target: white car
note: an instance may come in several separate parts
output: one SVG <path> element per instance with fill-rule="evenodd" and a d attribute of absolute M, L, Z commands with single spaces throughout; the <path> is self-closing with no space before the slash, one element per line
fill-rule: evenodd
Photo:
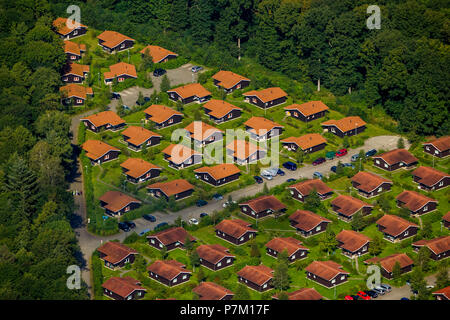
<path fill-rule="evenodd" d="M 198 225 L 198 223 L 199 223 L 197 219 L 193 218 L 191 218 L 190 220 L 189 218 L 189 223 L 193 225 Z"/>
<path fill-rule="evenodd" d="M 272 180 L 273 178 L 273 176 L 269 174 L 265 173 L 261 173 L 261 176 L 266 179 L 268 180 Z"/>
<path fill-rule="evenodd" d="M 230 202 L 229 201 L 225 201 L 227 202 L 223 203 L 223 208 L 225 208 L 230 205 Z M 236 204 L 237 202 L 233 200 L 232 199 L 231 204 Z"/>

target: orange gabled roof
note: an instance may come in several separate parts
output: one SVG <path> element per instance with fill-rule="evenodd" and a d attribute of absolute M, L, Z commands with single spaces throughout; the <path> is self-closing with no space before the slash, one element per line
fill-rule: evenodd
<path fill-rule="evenodd" d="M 444 288 L 436 291 L 432 292 L 432 294 L 444 295 L 449 301 L 450 299 L 450 286 L 448 286 Z"/>
<path fill-rule="evenodd" d="M 275 196 L 271 195 L 264 195 L 248 201 L 240 203 L 239 206 L 247 205 L 248 206 L 257 213 L 271 209 L 271 210 L 275 212 L 280 211 L 287 208 L 286 207 L 280 200 L 278 200 Z"/>
<path fill-rule="evenodd" d="M 258 91 L 254 90 L 242 94 L 245 96 L 254 96 L 258 97 L 263 103 L 271 101 L 278 99 L 282 97 L 286 97 L 287 93 L 280 88 L 278 87 L 273 87 L 269 88 Z"/>
<path fill-rule="evenodd" d="M 384 227 L 386 228 L 382 231 L 392 236 L 397 236 L 410 227 L 414 227 L 419 228 L 419 226 L 400 217 L 393 215 L 386 214 L 376 221 L 376 224 Z"/>
<path fill-rule="evenodd" d="M 213 99 L 204 104 L 204 108 L 209 110 L 211 111 L 207 114 L 219 119 L 225 116 L 230 112 L 234 110 L 241 110 L 242 112 L 242 109 L 231 104 L 223 100 L 219 100 Z"/>
<path fill-rule="evenodd" d="M 283 108 L 286 110 L 293 110 L 297 111 L 301 113 L 306 117 L 320 112 L 329 110 L 329 107 L 325 105 L 322 101 L 311 101 L 301 104 L 293 104 Z"/>
<path fill-rule="evenodd" d="M 387 164 L 392 165 L 396 164 L 397 163 L 402 162 L 408 165 L 418 161 L 418 159 L 411 154 L 408 150 L 404 149 L 396 149 L 387 152 L 380 155 L 375 156 L 372 158 L 380 158 L 384 160 Z"/>
<path fill-rule="evenodd" d="M 80 56 L 82 52 L 86 51 L 86 46 L 83 44 L 79 44 L 71 41 L 65 40 L 64 43 L 64 52 L 74 54 Z"/>
<path fill-rule="evenodd" d="M 448 212 L 443 216 L 442 220 L 449 222 L 450 222 L 450 211 Z"/>
<path fill-rule="evenodd" d="M 229 249 L 218 244 L 213 244 L 209 245 L 205 244 L 206 245 L 200 245 L 196 250 L 200 258 L 209 262 L 215 264 L 222 260 L 222 259 L 226 257 L 230 257 L 234 258 L 235 256 L 229 253 Z"/>
<path fill-rule="evenodd" d="M 381 184 L 386 183 L 393 184 L 393 182 L 389 180 L 370 172 L 362 171 L 360 171 L 352 177 L 351 181 L 354 182 L 358 183 L 357 189 L 359 189 L 369 193 L 378 188 Z"/>
<path fill-rule="evenodd" d="M 127 257 L 131 254 L 137 254 L 139 253 L 135 250 L 126 246 L 120 242 L 108 241 L 97 249 L 98 252 L 105 254 L 106 255 L 102 259 L 111 263 L 115 264 L 121 261 Z"/>
<path fill-rule="evenodd" d="M 350 217 L 360 210 L 365 207 L 368 207 L 373 208 L 373 205 L 371 205 L 365 202 L 351 196 L 347 195 L 340 195 L 332 201 L 331 204 L 335 206 L 339 207 L 338 212 L 346 216 L 346 217 Z"/>
<path fill-rule="evenodd" d="M 230 164 L 224 163 L 226 164 L 219 164 L 215 166 L 209 167 L 205 166 L 194 170 L 195 173 L 207 173 L 216 180 L 218 180 L 240 173 L 240 169 L 235 165 L 234 164 Z"/>
<path fill-rule="evenodd" d="M 113 48 L 115 47 L 124 41 L 127 40 L 135 41 L 135 40 L 129 37 L 117 32 L 113 31 L 104 31 L 104 32 L 97 36 L 97 38 L 104 41 L 102 44 L 103 45 L 109 48 Z"/>
<path fill-rule="evenodd" d="M 415 191 L 406 190 L 399 194 L 395 199 L 403 203 L 405 207 L 414 212 L 415 212 L 430 202 L 436 202 L 437 204 L 437 200 L 433 199 Z"/>
<path fill-rule="evenodd" d="M 233 292 L 213 282 L 202 282 L 201 284 L 196 287 L 192 290 L 195 293 L 199 295 L 201 301 L 202 300 L 219 300 L 223 299 L 226 295 L 234 295 Z"/>
<path fill-rule="evenodd" d="M 351 252 L 354 252 L 358 250 L 362 247 L 367 243 L 371 241 L 371 239 L 363 234 L 352 230 L 343 230 L 337 235 L 336 236 L 336 240 L 337 240 L 342 243 L 340 247 L 341 248 L 345 249 Z"/>
<path fill-rule="evenodd" d="M 105 79 L 109 79 L 123 75 L 127 75 L 132 77 L 137 78 L 137 74 L 136 69 L 134 65 L 122 62 L 119 62 L 119 63 L 112 65 L 109 67 L 110 71 L 104 73 L 104 77 Z"/>
<path fill-rule="evenodd" d="M 226 71 L 222 70 L 211 77 L 219 82 L 217 84 L 222 87 L 226 89 L 230 89 L 241 81 L 246 80 L 244 81 L 249 81 L 251 80 L 247 78 L 237 74 L 230 71 Z"/>
<path fill-rule="evenodd" d="M 158 189 L 162 191 L 165 195 L 169 197 L 176 194 L 193 189 L 195 187 L 186 180 L 182 179 L 176 179 L 178 180 L 174 180 L 166 182 L 155 183 L 147 186 L 146 188 L 149 189 Z"/>
<path fill-rule="evenodd" d="M 319 179 L 310 179 L 292 185 L 287 188 L 291 188 L 295 189 L 304 196 L 307 196 L 314 189 L 318 192 L 316 193 L 323 195 L 334 191 L 333 190 L 321 180 Z"/>
<path fill-rule="evenodd" d="M 168 56 L 171 55 L 178 56 L 178 54 L 166 49 L 159 46 L 151 45 L 149 45 L 140 51 L 141 54 L 145 54 L 147 50 L 151 56 L 154 63 L 158 63 L 163 60 Z"/>
<path fill-rule="evenodd" d="M 194 121 L 184 128 L 191 134 L 191 138 L 192 138 L 198 141 L 203 141 L 210 137 L 212 135 L 218 132 L 223 134 L 223 131 L 201 121 Z"/>
<path fill-rule="evenodd" d="M 172 117 L 172 116 L 177 115 L 183 116 L 183 114 L 173 109 L 163 105 L 155 105 L 155 104 L 150 106 L 143 112 L 151 116 L 150 120 L 156 123 L 161 123 L 167 120 Z"/>
<path fill-rule="evenodd" d="M 288 252 L 288 256 L 290 256 L 297 252 L 299 250 L 305 250 L 309 251 L 310 249 L 302 245 L 302 242 L 296 239 L 291 237 L 286 237 L 284 238 L 280 237 L 276 237 L 278 238 L 274 238 L 265 244 L 266 247 L 280 253 L 285 250 Z"/>
<path fill-rule="evenodd" d="M 67 18 L 59 17 L 55 19 L 52 24 L 53 26 L 59 34 L 64 35 L 65 35 L 77 28 L 69 28 L 67 25 Z M 78 27 L 79 27 L 87 28 L 88 27 L 82 24 L 80 22 Z M 73 23 L 76 21 L 72 20 L 72 24 Z"/>
<path fill-rule="evenodd" d="M 240 159 L 244 160 L 248 158 L 253 154 L 258 151 L 263 151 L 265 152 L 266 150 L 260 147 L 245 140 L 234 140 L 234 141 L 230 143 L 225 147 L 229 150 L 233 151 L 233 156 L 239 159 Z"/>
<path fill-rule="evenodd" d="M 239 276 L 256 284 L 260 286 L 272 279 L 273 277 L 274 270 L 268 267 L 261 264 L 262 265 L 254 266 L 248 265 L 246 266 L 238 272 L 237 271 L 238 276 Z"/>
<path fill-rule="evenodd" d="M 245 233 L 250 232 L 257 232 L 257 230 L 253 229 L 250 227 L 251 223 L 249 223 L 243 220 L 239 219 L 231 219 L 229 220 L 223 220 L 215 226 L 215 229 L 225 233 L 237 239 L 244 235 Z"/>
<path fill-rule="evenodd" d="M 342 269 L 342 266 L 333 261 L 329 260 L 330 261 L 314 261 L 309 265 L 305 268 L 305 270 L 317 276 L 328 281 L 330 281 L 335 277 L 340 274 L 348 274 L 350 273 Z"/>
<path fill-rule="evenodd" d="M 93 95 L 93 89 L 89 87 L 85 87 L 81 85 L 73 83 L 64 86 L 59 89 L 59 90 L 67 95 L 67 98 L 76 97 L 80 98 L 85 99 L 87 95 Z"/>
<path fill-rule="evenodd" d="M 166 279 L 171 280 L 176 277 L 181 273 L 193 273 L 189 270 L 185 269 L 185 265 L 182 263 L 175 260 L 156 260 L 155 262 L 148 267 L 147 266 L 147 270 L 156 274 Z"/>
<path fill-rule="evenodd" d="M 163 153 L 170 156 L 168 159 L 174 163 L 179 164 L 180 164 L 186 160 L 190 157 L 194 155 L 202 155 L 202 154 L 190 148 L 180 144 L 171 144 L 163 150 L 162 149 L 162 153 Z"/>
<path fill-rule="evenodd" d="M 441 152 L 442 152 L 446 151 L 450 149 L 450 136 L 444 136 L 429 142 L 423 143 L 423 145 L 431 144 L 432 145 Z"/>
<path fill-rule="evenodd" d="M 310 211 L 306 210 L 298 210 L 292 214 L 289 218 L 290 221 L 294 221 L 295 223 L 294 227 L 305 231 L 309 231 L 311 230 L 323 222 L 329 223 L 333 222 L 332 221 L 322 217 Z"/>
<path fill-rule="evenodd" d="M 147 239 L 156 238 L 164 245 L 167 246 L 174 243 L 178 242 L 184 245 L 186 241 L 186 240 L 189 236 L 190 241 L 196 241 L 196 239 L 192 236 L 182 227 L 173 227 L 159 232 L 155 234 L 148 236 L 147 235 Z"/>
<path fill-rule="evenodd" d="M 401 254 L 393 254 L 389 256 L 382 258 L 376 257 L 363 261 L 366 263 L 380 263 L 383 269 L 390 273 L 393 272 L 394 267 L 397 261 L 399 263 L 401 268 L 404 268 L 413 265 L 414 261 L 408 256 L 404 253 L 399 253 Z"/>
<path fill-rule="evenodd" d="M 327 143 L 327 142 L 328 141 L 319 134 L 315 133 L 311 133 L 298 137 L 292 137 L 286 138 L 281 140 L 281 142 L 289 143 L 293 143 L 295 144 L 303 150 L 309 149 L 322 144 Z"/>
<path fill-rule="evenodd" d="M 356 128 L 359 128 L 366 125 L 366 122 L 362 120 L 359 116 L 351 116 L 342 119 L 336 120 L 329 120 L 322 123 L 320 124 L 323 126 L 333 126 L 337 127 L 340 131 L 345 132 L 347 132 Z"/>
<path fill-rule="evenodd" d="M 412 175 L 417 177 L 420 179 L 418 182 L 430 187 L 434 186 L 436 184 L 443 179 L 447 177 L 450 177 L 450 175 L 435 169 L 431 167 L 423 166 L 421 166 L 412 172 Z"/>
<path fill-rule="evenodd" d="M 162 168 L 153 164 L 138 158 L 130 158 L 120 164 L 121 167 L 126 169 L 126 175 L 130 176 L 134 178 L 138 178 L 145 174 L 150 170 L 153 169 L 162 170 Z"/>
<path fill-rule="evenodd" d="M 152 137 L 162 137 L 161 135 L 151 131 L 139 126 L 129 126 L 128 128 L 124 130 L 121 134 L 130 138 L 126 141 L 136 145 L 134 146 L 138 146 L 144 143 L 149 139 Z"/>
<path fill-rule="evenodd" d="M 211 95 L 211 93 L 200 84 L 198 83 L 193 83 L 186 85 L 173 89 L 166 91 L 169 92 L 174 92 L 184 99 L 194 96 L 201 97 L 205 97 Z"/>
<path fill-rule="evenodd" d="M 72 63 L 67 64 L 64 69 L 64 75 L 70 74 L 77 75 L 77 76 L 84 77 L 84 73 L 88 73 L 90 70 L 90 69 L 89 65 L 83 65 L 70 62 Z"/>
<path fill-rule="evenodd" d="M 258 135 L 263 135 L 275 128 L 283 128 L 285 127 L 273 121 L 267 119 L 263 117 L 259 117 L 255 116 L 245 121 L 244 125 L 249 127 L 251 128 L 249 131 Z"/>
<path fill-rule="evenodd" d="M 450 250 L 450 236 L 443 236 L 429 240 L 425 240 L 427 239 L 417 241 L 412 244 L 414 246 L 425 246 L 429 248 L 434 254 L 438 255 L 446 252 Z"/>
<path fill-rule="evenodd" d="M 124 278 L 116 277 L 112 277 L 105 281 L 102 285 L 102 287 L 124 298 L 128 297 L 131 293 L 137 290 L 148 291 L 144 287 L 140 286 L 140 282 L 129 276 L 122 277 Z"/>
<path fill-rule="evenodd" d="M 90 122 L 95 126 L 98 127 L 109 124 L 113 126 L 115 126 L 120 125 L 125 123 L 125 121 L 114 112 L 112 111 L 102 111 L 104 112 L 97 113 L 86 117 L 81 119 L 81 121 L 86 120 Z"/>
<path fill-rule="evenodd" d="M 313 288 L 304 288 L 288 293 L 288 300 L 321 300 L 323 297 Z M 276 299 L 280 296 L 276 295 L 271 297 L 275 299 Z"/>
<path fill-rule="evenodd" d="M 82 149 L 86 151 L 86 156 L 92 160 L 96 160 L 101 157 L 107 153 L 111 151 L 119 151 L 120 153 L 120 150 L 105 143 L 101 141 L 97 140 L 88 140 L 82 145 Z"/>
<path fill-rule="evenodd" d="M 108 191 L 99 198 L 99 200 L 106 203 L 103 207 L 113 212 L 116 212 L 122 209 L 131 203 L 136 203 L 140 204 L 141 202 L 142 201 L 136 199 L 121 192 L 117 191 Z"/>

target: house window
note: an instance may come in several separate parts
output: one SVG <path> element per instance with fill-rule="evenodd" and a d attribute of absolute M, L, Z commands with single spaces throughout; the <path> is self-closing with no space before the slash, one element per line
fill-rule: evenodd
<path fill-rule="evenodd" d="M 380 192 L 384 189 L 381 187 L 379 189 L 378 187 L 378 192 Z"/>
<path fill-rule="evenodd" d="M 81 103 L 79 104 L 83 103 L 83 100 L 82 99 L 77 99 L 77 103 Z"/>
<path fill-rule="evenodd" d="M 74 30 L 73 34 L 74 36 L 78 35 L 78 30 Z"/>
<path fill-rule="evenodd" d="M 439 184 L 439 186 L 443 186 L 444 184 L 444 182 L 442 180 Z"/>
<path fill-rule="evenodd" d="M 380 164 L 380 161 L 378 160 L 374 161 L 377 163 L 375 164 Z"/>
<path fill-rule="evenodd" d="M 342 277 L 341 275 L 341 280 L 344 280 L 345 279 L 345 275 L 343 275 Z"/>
<path fill-rule="evenodd" d="M 242 237 L 241 236 L 240 241 L 243 241 L 244 239 L 244 237 Z"/>
<path fill-rule="evenodd" d="M 109 154 L 105 155 L 104 159 L 107 160 L 109 159 Z"/>
<path fill-rule="evenodd" d="M 333 284 L 337 281 L 334 279 L 330 282 Z"/>
<path fill-rule="evenodd" d="M 316 231 L 320 231 L 321 230 L 321 226 L 317 226 L 319 227 L 316 227 Z"/>
<path fill-rule="evenodd" d="M 265 284 L 264 283 L 263 288 L 266 288 L 267 286 L 267 284 Z"/>
<path fill-rule="evenodd" d="M 300 198 L 301 200 L 302 196 L 301 194 L 300 194 L 298 194 L 298 198 Z"/>
<path fill-rule="evenodd" d="M 120 49 L 126 48 L 125 47 L 125 43 L 122 43 L 120 47 Z"/>
<path fill-rule="evenodd" d="M 118 82 L 123 82 L 124 81 L 124 77 L 118 77 Z"/>
<path fill-rule="evenodd" d="M 155 241 L 156 240 L 152 239 L 150 240 L 153 245 L 155 242 Z"/>
<path fill-rule="evenodd" d="M 131 300 L 133 297 L 131 294 L 127 297 L 127 300 Z"/>
<path fill-rule="evenodd" d="M 77 57 L 73 55 L 71 55 L 71 60 L 75 60 Z"/>
<path fill-rule="evenodd" d="M 187 277 L 187 275 L 183 275 L 182 279 L 186 279 Z"/>
<path fill-rule="evenodd" d="M 222 264 L 220 261 L 217 265 L 217 267 L 220 267 Z"/>
<path fill-rule="evenodd" d="M 383 165 L 385 166 L 383 167 L 388 168 L 388 165 L 386 164 Z"/>
<path fill-rule="evenodd" d="M 247 211 L 247 207 L 243 207 L 243 211 Z"/>
<path fill-rule="evenodd" d="M 426 150 L 430 151 L 428 150 L 430 150 L 429 146 L 426 146 Z"/>
<path fill-rule="evenodd" d="M 231 259 L 229 259 L 231 258 L 227 259 L 226 263 L 229 264 L 227 263 L 231 263 Z"/>
<path fill-rule="evenodd" d="M 331 132 L 335 133 L 336 132 L 334 128 L 332 126 L 331 131 Z"/>
<path fill-rule="evenodd" d="M 177 281 L 176 277 L 173 281 L 173 283 L 176 283 Z"/>
<path fill-rule="evenodd" d="M 79 81 L 79 77 L 74 77 L 74 81 Z"/>
<path fill-rule="evenodd" d="M 173 118 L 169 119 L 168 123 L 171 124 L 173 123 L 173 119 L 171 119 Z"/>
<path fill-rule="evenodd" d="M 162 248 L 163 248 L 163 246 L 160 242 L 159 247 Z"/>

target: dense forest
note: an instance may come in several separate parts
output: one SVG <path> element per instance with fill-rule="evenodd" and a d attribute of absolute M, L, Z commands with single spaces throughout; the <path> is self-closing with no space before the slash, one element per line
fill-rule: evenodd
<path fill-rule="evenodd" d="M 366 25 L 367 6 L 375 3 L 365 0 L 131 0 L 92 0 L 80 5 L 82 22 L 100 30 L 110 29 L 122 32 L 141 42 L 160 44 L 190 57 L 195 61 L 217 67 L 229 68 L 238 65 L 238 55 L 249 57 L 268 68 L 285 73 L 295 79 L 317 83 L 339 96 L 351 93 L 360 97 L 369 109 L 380 104 L 389 115 L 399 122 L 400 131 L 427 135 L 445 135 L 450 131 L 450 121 L 448 117 L 450 52 L 449 48 L 450 30 L 449 16 L 450 0 L 380 0 L 375 2 L 381 9 L 381 29 L 369 30 Z M 73 1 L 59 2 L 52 7 L 55 13 L 61 15 Z"/>

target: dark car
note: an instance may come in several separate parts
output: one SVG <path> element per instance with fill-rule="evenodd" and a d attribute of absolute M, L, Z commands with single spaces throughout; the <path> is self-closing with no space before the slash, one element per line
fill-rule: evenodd
<path fill-rule="evenodd" d="M 353 170 L 355 167 L 353 164 L 349 163 L 343 163 L 343 166 L 346 167 L 351 167 Z"/>
<path fill-rule="evenodd" d="M 206 213 L 201 213 L 200 215 L 200 219 L 201 218 L 208 216 L 208 214 Z"/>
<path fill-rule="evenodd" d="M 167 222 L 163 222 L 159 224 L 153 229 L 155 230 L 167 225 L 169 224 Z"/>
<path fill-rule="evenodd" d="M 378 297 L 378 293 L 372 290 L 368 290 L 366 293 L 372 298 L 376 298 Z"/>
<path fill-rule="evenodd" d="M 213 197 L 212 198 L 217 201 L 224 199 L 223 198 L 223 196 L 222 195 L 217 193 L 218 194 L 213 195 Z"/>
<path fill-rule="evenodd" d="M 350 296 L 354 299 L 352 300 L 360 300 L 360 297 L 357 295 L 352 295 Z"/>
<path fill-rule="evenodd" d="M 126 223 L 130 229 L 132 229 L 136 227 L 136 224 L 134 222 L 130 221 L 124 221 L 125 225 Z"/>
<path fill-rule="evenodd" d="M 143 98 L 144 102 L 141 104 L 137 99 L 136 104 L 136 105 L 140 105 L 141 106 L 150 101 L 150 98 L 149 97 L 145 97 Z"/>
<path fill-rule="evenodd" d="M 119 99 L 121 96 L 119 93 L 113 92 L 111 98 L 114 99 Z"/>
<path fill-rule="evenodd" d="M 369 157 L 374 155 L 378 152 L 377 151 L 376 149 L 372 149 L 368 151 L 365 153 L 366 158 L 367 157 Z"/>
<path fill-rule="evenodd" d="M 284 176 L 285 174 L 285 172 L 283 170 L 279 169 L 278 168 L 277 174 L 281 176 Z"/>
<path fill-rule="evenodd" d="M 285 181 L 290 182 L 294 182 L 297 180 L 293 178 L 290 178 Z"/>
<path fill-rule="evenodd" d="M 199 207 L 205 206 L 208 202 L 205 200 L 201 200 L 203 199 L 199 200 L 196 202 L 196 205 Z"/>
<path fill-rule="evenodd" d="M 119 222 L 118 225 L 119 229 L 120 229 L 126 232 L 130 231 L 130 229 L 128 225 L 127 224 L 123 222 Z"/>
<path fill-rule="evenodd" d="M 156 218 L 152 215 L 149 214 L 145 214 L 144 213 L 143 218 L 151 222 L 155 222 L 156 220 Z"/>
<path fill-rule="evenodd" d="M 284 163 L 283 162 L 282 166 L 287 169 L 293 171 L 294 171 L 297 169 L 297 165 L 294 162 L 288 161 Z"/>
<path fill-rule="evenodd" d="M 326 159 L 322 157 L 320 157 L 313 161 L 312 165 L 313 163 L 313 167 L 314 166 L 318 165 L 326 161 Z"/>
<path fill-rule="evenodd" d="M 336 173 L 337 169 L 337 166 L 333 166 L 329 169 L 333 172 Z"/>
<path fill-rule="evenodd" d="M 156 78 L 157 77 L 164 75 L 166 72 L 166 70 L 161 68 L 158 68 L 154 70 L 153 74 Z"/>
<path fill-rule="evenodd" d="M 262 178 L 258 176 L 255 176 L 253 177 L 254 179 L 258 184 L 263 183 L 263 179 Z"/>

